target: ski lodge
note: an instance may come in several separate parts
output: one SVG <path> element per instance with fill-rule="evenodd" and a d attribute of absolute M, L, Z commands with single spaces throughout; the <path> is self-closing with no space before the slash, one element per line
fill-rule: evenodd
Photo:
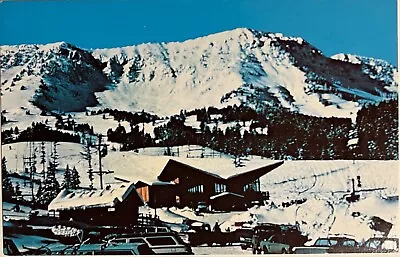
<path fill-rule="evenodd" d="M 188 206 L 194 209 L 199 202 L 204 202 L 210 205 L 215 210 L 226 211 L 243 209 L 253 201 L 261 201 L 265 199 L 265 192 L 261 192 L 259 178 L 283 164 L 283 161 L 275 162 L 266 166 L 264 162 L 255 167 L 248 168 L 244 167 L 235 168 L 230 160 L 217 158 L 213 159 L 191 159 L 166 157 L 142 156 L 137 156 L 129 159 L 130 167 L 122 173 L 115 175 L 115 179 L 126 182 L 134 182 L 137 190 L 146 204 L 153 208 L 166 207 L 183 207 Z"/>
<path fill-rule="evenodd" d="M 51 212 L 58 213 L 60 219 L 82 222 L 93 225 L 118 226 L 132 226 L 137 224 L 138 220 L 138 214 L 139 206 L 143 206 L 143 201 L 137 192 L 133 183 L 120 183 L 118 184 L 108 185 L 104 190 L 91 190 L 85 189 L 69 190 L 65 189 L 61 191 L 53 201 L 48 205 L 48 211 Z"/>

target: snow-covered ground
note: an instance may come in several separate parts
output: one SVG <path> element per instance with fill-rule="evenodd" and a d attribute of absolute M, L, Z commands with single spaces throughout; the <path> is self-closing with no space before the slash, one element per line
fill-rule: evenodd
<path fill-rule="evenodd" d="M 318 94 L 307 93 L 303 89 L 307 87 L 305 73 L 294 66 L 289 54 L 274 46 L 278 39 L 296 41 L 301 45 L 304 41 L 297 38 L 290 38 L 271 33 L 257 38 L 256 32 L 243 28 L 237 29 L 182 42 L 155 44 L 145 44 L 109 49 L 98 49 L 93 52 L 94 56 L 104 61 L 108 61 L 112 58 L 116 58 L 120 63 L 124 63 L 124 74 L 118 84 L 111 89 L 103 92 L 95 93 L 102 106 L 113 108 L 117 106 L 125 110 L 138 111 L 143 109 L 162 115 L 173 115 L 184 109 L 188 110 L 210 106 L 223 107 L 228 105 L 239 104 L 248 100 L 244 95 L 226 98 L 223 102 L 221 97 L 241 88 L 250 93 L 254 94 L 256 89 L 266 89 L 269 95 L 277 99 L 282 106 L 305 114 L 326 117 L 334 116 L 339 117 L 353 117 L 359 108 L 358 103 L 341 99 L 335 102 L 334 94 L 330 94 L 332 105 L 324 106 L 319 99 Z M 136 65 L 138 72 L 134 81 L 130 81 L 128 74 L 131 68 Z M 249 89 L 246 85 L 252 85 Z M 293 101 L 287 99 L 291 97 Z"/>
<path fill-rule="evenodd" d="M 118 121 L 108 114 L 104 114 L 104 118 L 103 119 L 103 114 L 95 115 L 86 115 L 86 114 L 82 112 L 77 112 L 79 113 L 72 113 L 71 115 L 73 120 L 78 124 L 85 124 L 85 123 L 89 124 L 94 127 L 93 128 L 95 133 L 99 133 L 103 135 L 107 135 L 107 130 L 111 127 L 114 131 L 118 126 L 119 124 L 124 127 L 127 131 L 131 131 L 128 128 L 130 127 L 129 122 L 125 121 L 118 122 Z"/>
<path fill-rule="evenodd" d="M 394 224 L 391 235 L 399 236 L 398 207 L 398 201 L 399 161 L 350 161 L 338 160 L 336 161 L 287 161 L 282 165 L 264 176 L 260 180 L 262 190 L 270 192 L 270 200 L 266 206 L 254 207 L 244 212 L 216 213 L 197 216 L 188 208 L 182 209 L 172 208 L 155 210 L 162 220 L 176 225 L 177 230 L 182 221 L 186 218 L 207 222 L 212 225 L 216 222 L 222 223 L 221 229 L 234 229 L 235 221 L 290 223 L 298 223 L 302 231 L 313 239 L 331 233 L 341 233 L 352 234 L 360 241 L 365 240 L 377 232 L 369 228 L 370 217 L 376 216 Z M 231 158 L 227 155 L 215 153 L 211 158 L 212 149 L 195 146 L 180 146 L 179 151 L 179 156 L 169 157 L 163 156 L 164 148 L 151 148 L 141 149 L 138 153 L 110 151 L 103 161 L 104 169 L 114 170 L 114 174 L 105 176 L 106 183 L 115 183 L 114 177 L 122 176 L 129 177 L 133 180 L 148 176 L 151 180 L 160 173 L 168 159 L 171 158 L 220 175 L 224 177 L 258 167 L 277 162 L 256 156 L 252 156 L 244 161 L 245 167 L 235 168 Z M 71 167 L 75 166 L 80 173 L 83 186 L 88 184 L 87 171 L 87 162 L 83 160 L 80 153 L 82 149 L 81 145 L 70 143 L 60 143 L 58 150 L 60 157 L 60 168 L 64 169 L 67 164 Z M 29 149 L 26 143 L 17 143 L 2 146 L 3 155 L 7 158 L 7 164 L 8 170 L 22 172 L 22 157 L 27 155 Z M 353 203 L 348 203 L 345 199 L 351 188 L 350 180 L 360 175 L 361 188 L 356 185 L 356 189 L 360 195 L 360 201 Z M 289 207 L 283 207 L 282 202 L 306 199 L 304 204 L 294 204 Z M 187 158 L 188 154 L 199 157 L 202 152 L 206 153 L 205 158 Z M 142 208 L 142 212 L 154 213 L 155 211 L 148 208 Z M 93 156 L 95 170 L 97 166 L 97 157 Z M 56 176 L 62 182 L 62 170 Z M 7 211 L 12 207 L 5 205 L 3 210 Z M 41 166 L 38 162 L 37 169 L 41 171 Z M 178 152 L 177 148 L 172 148 L 172 152 Z M 99 184 L 95 176 L 95 187 Z M 47 142 L 47 149 L 51 146 Z"/>

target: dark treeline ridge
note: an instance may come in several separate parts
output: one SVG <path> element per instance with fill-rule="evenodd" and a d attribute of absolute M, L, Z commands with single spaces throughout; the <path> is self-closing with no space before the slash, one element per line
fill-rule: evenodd
<path fill-rule="evenodd" d="M 32 125 L 24 130 L 20 131 L 17 126 L 13 129 L 12 127 L 11 129 L 2 131 L 2 144 L 7 144 L 16 142 L 37 141 L 52 141 L 67 142 L 80 143 L 80 136 L 56 130 L 49 128 L 46 124 L 41 122 L 36 122 L 38 123 L 33 122 Z"/>
<path fill-rule="evenodd" d="M 243 106 L 230 106 L 220 109 L 211 107 L 206 110 L 205 108 L 183 113 L 178 116 L 172 117 L 168 124 L 154 129 L 155 138 L 159 145 L 167 146 L 189 144 L 197 144 L 209 147 L 215 150 L 239 156 L 253 154 L 275 159 L 347 159 L 353 157 L 347 146 L 347 135 L 351 128 L 351 120 L 339 118 L 318 118 L 290 112 L 284 109 L 274 108 L 266 109 L 263 113 L 258 113 L 249 107 Z M 184 125 L 185 116 L 197 115 L 197 120 L 201 122 L 200 131 Z M 217 125 L 225 122 L 236 122 L 236 126 L 229 127 L 224 131 Z M 248 128 L 243 132 L 243 128 L 246 123 Z"/>
<path fill-rule="evenodd" d="M 247 106 L 230 106 L 223 108 L 210 107 L 188 111 L 182 110 L 179 114 L 169 117 L 167 123 L 154 128 L 154 137 L 144 131 L 144 123 L 154 123 L 161 118 L 143 111 L 134 113 L 109 109 L 94 111 L 87 115 L 103 115 L 104 119 L 109 118 L 104 115 L 108 114 L 118 121 L 127 121 L 130 125 L 130 131 L 120 124 L 115 128 L 109 128 L 107 132 L 108 141 L 122 143 L 120 150 L 125 151 L 151 146 L 168 147 L 193 144 L 211 148 L 218 151 L 236 156 L 257 155 L 275 159 L 302 159 L 306 160 L 361 159 L 390 160 L 398 159 L 398 105 L 397 100 L 392 100 L 375 104 L 370 104 L 362 108 L 358 113 L 355 126 L 349 118 L 325 118 L 310 116 L 292 112 L 286 109 L 273 107 L 265 108 L 263 112 L 258 112 Z M 39 130 L 41 137 L 34 140 L 42 140 L 53 141 L 48 137 L 55 137 L 57 141 L 79 142 L 79 136 L 50 130 L 41 125 L 19 132 L 18 141 L 36 137 L 34 132 Z M 56 128 L 78 131 L 93 134 L 93 127 L 88 124 L 75 124 L 71 117 L 64 119 L 59 116 L 56 123 Z M 196 115 L 196 120 L 200 122 L 200 130 L 185 124 L 187 117 Z M 12 138 L 11 134 L 16 132 L 2 131 L 3 139 Z M 357 143 L 351 147 L 348 145 L 350 138 L 358 138 Z M 224 130 L 220 129 L 224 123 L 230 123 L 230 127 Z"/>

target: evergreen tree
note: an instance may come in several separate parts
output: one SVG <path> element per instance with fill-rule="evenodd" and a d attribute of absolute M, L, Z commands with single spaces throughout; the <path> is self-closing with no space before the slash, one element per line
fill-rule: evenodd
<path fill-rule="evenodd" d="M 43 182 L 44 183 L 41 183 L 37 194 L 36 201 L 39 205 L 46 206 L 57 196 L 61 189 L 59 183 L 56 178 L 55 173 L 56 175 L 56 166 L 53 162 L 53 160 L 50 160 L 47 175 Z"/>
<path fill-rule="evenodd" d="M 57 150 L 58 143 L 54 141 L 49 163 L 48 165 L 46 177 L 40 185 L 37 194 L 36 201 L 39 205 L 46 206 L 57 196 L 61 189 L 59 183 L 56 178 L 56 172 L 59 164 L 58 160 L 59 156 Z"/>
<path fill-rule="evenodd" d="M 62 188 L 65 189 L 70 189 L 72 187 L 71 182 L 72 182 L 71 175 L 71 171 L 69 167 L 69 165 L 67 165 L 64 173 L 64 178 L 62 184 Z"/>
<path fill-rule="evenodd" d="M 1 164 L 2 170 L 2 182 L 3 192 L 3 200 L 10 200 L 14 194 L 15 193 L 14 190 L 13 186 L 9 177 L 9 173 L 8 173 L 6 164 L 7 162 L 5 157 L 3 157 L 2 160 L 2 166 Z"/>
<path fill-rule="evenodd" d="M 15 194 L 16 197 L 17 195 L 17 197 L 22 195 L 22 194 L 19 183 L 17 182 L 14 190 Z"/>
<path fill-rule="evenodd" d="M 54 166 L 54 173 L 57 170 L 59 163 L 58 161 L 59 157 L 57 150 L 57 146 L 59 145 L 58 142 L 53 142 L 53 150 L 51 158 L 52 159 L 52 163 Z"/>
<path fill-rule="evenodd" d="M 83 145 L 84 152 L 82 154 L 84 159 L 88 161 L 88 176 L 90 183 L 89 187 L 90 187 L 91 190 L 93 188 L 93 184 L 94 178 L 92 164 L 92 158 L 91 145 L 92 145 L 91 141 L 90 136 L 89 137 L 85 139 L 85 141 Z"/>
<path fill-rule="evenodd" d="M 44 178 L 46 177 L 45 171 L 46 159 L 46 155 L 45 144 L 42 140 L 41 145 L 40 160 L 40 164 L 44 165 L 42 170 Z"/>
<path fill-rule="evenodd" d="M 78 172 L 75 167 L 75 165 L 71 173 L 71 189 L 75 189 L 79 188 L 81 182 L 80 181 L 80 177 Z"/>

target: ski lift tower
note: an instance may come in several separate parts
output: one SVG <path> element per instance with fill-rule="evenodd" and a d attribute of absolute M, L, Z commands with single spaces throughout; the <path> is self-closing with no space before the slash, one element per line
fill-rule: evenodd
<path fill-rule="evenodd" d="M 103 135 L 101 134 L 100 134 L 96 137 L 98 137 L 98 144 L 91 145 L 97 148 L 99 159 L 99 170 L 97 171 L 93 171 L 94 174 L 98 174 L 100 179 L 100 188 L 102 191 L 103 187 L 103 175 L 114 173 L 114 171 L 106 170 L 108 171 L 103 171 L 102 168 L 102 162 L 101 164 L 102 158 L 104 158 L 107 154 L 107 148 L 108 144 L 102 143 L 102 139 Z"/>

